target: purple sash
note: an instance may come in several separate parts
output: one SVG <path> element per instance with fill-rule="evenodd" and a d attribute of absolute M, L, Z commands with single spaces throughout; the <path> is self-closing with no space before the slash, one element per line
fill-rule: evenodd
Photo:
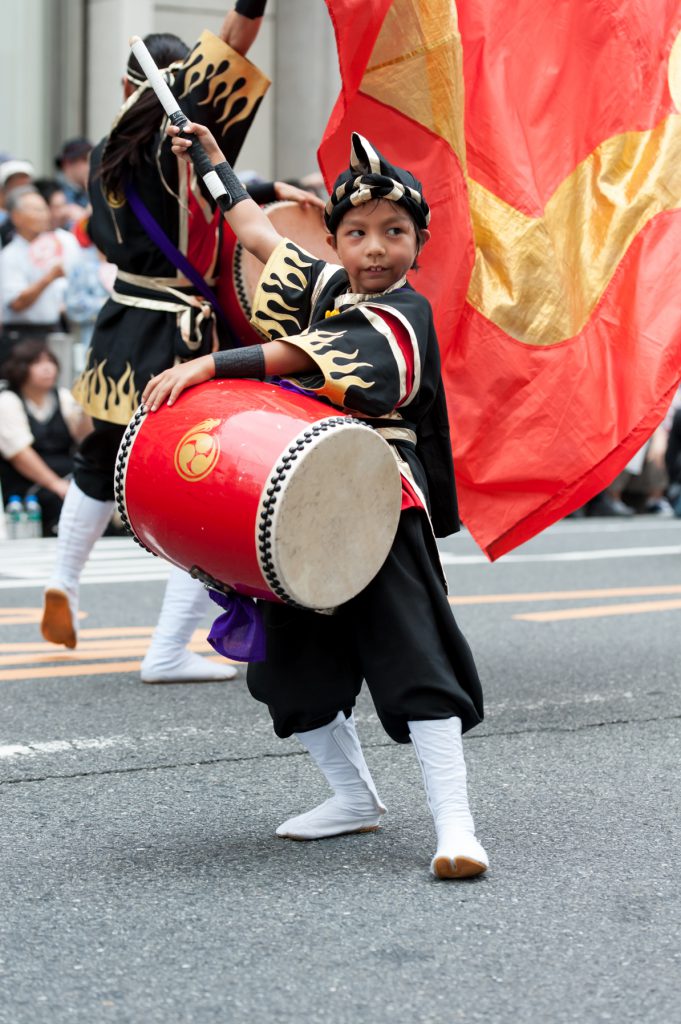
<path fill-rule="evenodd" d="M 191 282 L 198 292 L 206 298 L 227 331 L 230 347 L 235 347 L 241 343 L 233 335 L 226 315 L 215 294 L 203 277 L 174 244 L 150 212 L 133 184 L 130 182 L 126 185 L 125 194 L 131 209 L 149 238 L 154 242 L 168 260 Z"/>

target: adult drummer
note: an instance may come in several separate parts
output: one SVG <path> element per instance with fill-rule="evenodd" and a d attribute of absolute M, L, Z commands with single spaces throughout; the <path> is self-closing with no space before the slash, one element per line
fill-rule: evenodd
<path fill-rule="evenodd" d="M 222 219 L 192 170 L 172 154 L 169 140 L 163 135 L 164 113 L 132 53 L 123 80 L 124 102 L 107 137 L 93 150 L 89 187 L 93 210 L 89 231 L 96 246 L 119 268 L 112 297 L 99 314 L 84 370 L 74 386 L 74 395 L 94 420 L 95 429 L 76 455 L 74 478 L 67 492 L 60 520 L 56 565 L 46 591 L 41 631 L 46 640 L 76 647 L 79 578 L 95 541 L 103 534 L 113 511 L 113 480 L 116 454 L 125 428 L 150 377 L 177 363 L 209 352 L 228 341 L 209 304 L 177 266 L 177 249 L 211 286 L 218 271 Z M 234 161 L 270 81 L 245 57 L 261 26 L 266 0 L 237 0 L 235 9 L 227 13 L 218 36 L 205 30 L 192 50 L 173 34 L 153 34 L 144 41 L 189 118 L 202 117 Z M 230 678 L 236 671 L 230 666 L 218 666 L 185 649 L 208 604 L 208 597 L 200 584 L 174 568 L 167 587 L 162 611 L 150 648 L 142 664 L 142 680 L 151 682 Z M 312 198 L 282 183 L 274 183 L 277 199 Z"/>

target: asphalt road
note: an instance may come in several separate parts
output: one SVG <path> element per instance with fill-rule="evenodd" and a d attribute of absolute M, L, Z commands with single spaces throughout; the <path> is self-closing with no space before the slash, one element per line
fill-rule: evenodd
<path fill-rule="evenodd" d="M 275 739 L 265 710 L 251 700 L 243 682 L 145 687 L 136 673 L 162 594 L 165 567 L 124 540 L 99 544 L 83 589 L 83 640 L 76 654 L 59 655 L 39 641 L 36 622 L 51 542 L 0 544 L 0 1024 L 296 1022 L 334 1024 L 626 1022 L 681 1022 L 681 920 L 679 828 L 681 817 L 681 521 L 633 521 L 565 521 L 494 566 L 487 564 L 466 534 L 442 545 L 455 612 L 478 658 L 486 692 L 487 718 L 465 741 L 473 808 L 491 863 L 489 874 L 467 882 L 438 883 L 427 874 L 434 839 L 413 752 L 386 739 L 365 697 L 358 708 L 358 724 L 372 771 L 389 810 L 380 833 L 308 844 L 281 842 L 272 835 L 278 822 L 326 797 L 325 785 L 295 742 Z"/>

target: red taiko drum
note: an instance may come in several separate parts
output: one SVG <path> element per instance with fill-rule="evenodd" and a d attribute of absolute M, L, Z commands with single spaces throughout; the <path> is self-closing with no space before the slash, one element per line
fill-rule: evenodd
<path fill-rule="evenodd" d="M 316 400 L 267 383 L 247 380 L 216 380 L 186 390 L 172 407 L 165 405 L 153 414 L 138 410 L 127 429 L 118 454 L 115 481 L 117 502 L 124 522 L 144 548 L 187 570 L 215 589 L 231 588 L 243 594 L 319 610 L 330 610 L 355 596 L 370 582 L 385 561 L 397 529 L 401 503 L 399 468 L 387 443 L 371 427 Z"/>

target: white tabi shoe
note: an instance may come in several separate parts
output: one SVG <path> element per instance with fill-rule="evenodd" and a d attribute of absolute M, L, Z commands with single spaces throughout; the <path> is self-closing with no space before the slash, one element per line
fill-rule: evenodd
<path fill-rule="evenodd" d="M 472 877 L 487 871 L 489 862 L 486 852 L 475 836 L 474 822 L 468 805 L 466 773 L 461 734 L 461 719 L 454 717 L 446 720 L 414 721 L 408 723 L 413 745 L 422 770 L 428 803 L 435 822 L 437 834 L 437 849 L 430 866 L 433 874 L 440 879 L 456 879 Z"/>
<path fill-rule="evenodd" d="M 113 501 L 99 501 L 88 496 L 72 481 L 65 496 L 59 521 L 56 560 L 51 579 L 45 590 L 41 633 L 47 641 L 73 649 L 77 646 L 78 630 L 78 603 L 80 576 L 95 543 L 103 534 L 110 520 L 114 506 Z"/>
<path fill-rule="evenodd" d="M 210 661 L 187 649 L 187 645 L 204 616 L 211 610 L 215 608 L 202 584 L 177 567 L 173 567 L 169 577 L 159 618 L 150 646 L 141 664 L 140 673 L 143 683 L 179 683 L 230 680 L 236 676 L 238 670 L 228 663 L 220 664 Z"/>
<path fill-rule="evenodd" d="M 237 669 L 232 665 L 212 662 L 196 653 L 185 649 L 177 656 L 173 658 L 150 656 L 153 652 L 149 651 L 141 663 L 140 672 L 143 683 L 174 683 L 187 682 L 226 681 L 234 678 L 237 674 Z"/>
<path fill-rule="evenodd" d="M 296 734 L 297 738 L 307 749 L 334 791 L 334 795 L 312 810 L 287 820 L 276 831 L 277 837 L 298 840 L 314 840 L 352 833 L 374 832 L 378 829 L 381 816 L 387 811 L 379 798 L 372 778 L 364 758 L 355 728 L 354 717 L 347 718 L 340 711 L 334 721 L 323 727 Z"/>

